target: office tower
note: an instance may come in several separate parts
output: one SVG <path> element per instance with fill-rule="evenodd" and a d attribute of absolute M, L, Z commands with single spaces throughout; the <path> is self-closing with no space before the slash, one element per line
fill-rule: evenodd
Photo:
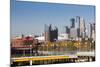
<path fill-rule="evenodd" d="M 75 28 L 75 19 L 73 18 L 70 19 L 71 23 L 71 28 Z"/>
<path fill-rule="evenodd" d="M 92 24 L 93 27 L 94 32 L 95 30 L 95 23 L 93 23 L 93 26 Z"/>
<path fill-rule="evenodd" d="M 77 16 L 76 17 L 76 25 L 75 25 L 77 29 L 78 37 L 85 38 L 86 34 L 86 32 L 85 21 L 83 17 Z"/>
<path fill-rule="evenodd" d="M 65 39 L 71 38 L 70 37 L 70 28 L 67 26 L 65 26 L 65 32 L 66 38 Z"/>
<path fill-rule="evenodd" d="M 92 37 L 95 42 L 96 34 L 95 27 L 95 23 L 93 23 L 92 26 Z"/>
<path fill-rule="evenodd" d="M 76 25 L 75 25 L 77 29 L 77 36 L 80 37 L 80 16 L 76 16 Z"/>
<path fill-rule="evenodd" d="M 70 38 L 74 40 L 77 38 L 77 30 L 76 26 L 77 24 L 75 19 L 73 18 L 71 18 L 70 21 L 71 21 L 70 34 Z"/>
<path fill-rule="evenodd" d="M 77 23 L 78 20 L 74 18 L 71 18 L 70 21 L 71 21 L 71 25 L 69 31 L 70 29 L 70 38 L 75 40 L 78 36 L 78 21 Z M 66 28 L 67 28 L 67 27 L 66 26 Z"/>
<path fill-rule="evenodd" d="M 77 36 L 77 29 L 75 28 L 70 28 L 70 37 L 71 39 L 76 40 Z"/>
<path fill-rule="evenodd" d="M 48 36 L 49 32 L 49 28 L 45 23 L 45 33 L 44 37 L 45 35 L 45 40 L 46 42 L 49 41 L 49 34 Z"/>
<path fill-rule="evenodd" d="M 86 30 L 85 26 L 85 22 L 83 18 L 81 16 L 80 21 L 79 25 L 80 24 L 79 26 L 81 27 L 79 27 L 80 31 L 80 37 L 85 38 L 86 34 L 85 30 Z"/>
<path fill-rule="evenodd" d="M 45 25 L 45 41 L 48 42 L 52 42 L 56 40 L 58 40 L 58 28 L 56 26 L 53 30 L 52 27 L 52 25 L 50 23 L 50 26 Z"/>
<path fill-rule="evenodd" d="M 87 34 L 88 38 L 92 38 L 92 25 L 93 24 L 89 23 L 87 29 Z"/>
<path fill-rule="evenodd" d="M 77 25 L 76 25 L 78 29 L 80 26 L 80 16 L 76 16 L 76 21 Z"/>
<path fill-rule="evenodd" d="M 66 34 L 70 34 L 70 28 L 67 26 L 65 26 L 66 32 Z"/>

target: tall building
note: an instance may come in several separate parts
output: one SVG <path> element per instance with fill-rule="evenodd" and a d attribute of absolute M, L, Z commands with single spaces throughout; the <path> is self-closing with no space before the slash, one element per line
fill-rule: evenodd
<path fill-rule="evenodd" d="M 51 23 L 49 26 L 45 25 L 45 41 L 48 42 L 52 42 L 56 40 L 58 40 L 58 28 L 56 26 L 53 30 L 51 25 Z"/>
<path fill-rule="evenodd" d="M 94 22 L 92 25 L 92 37 L 95 42 L 96 35 L 95 24 Z"/>
<path fill-rule="evenodd" d="M 87 29 L 87 34 L 88 38 L 92 38 L 92 25 L 93 24 L 89 23 Z"/>
<path fill-rule="evenodd" d="M 75 28 L 75 19 L 73 18 L 70 19 L 71 23 L 71 28 Z"/>
<path fill-rule="evenodd" d="M 49 42 L 49 28 L 45 23 L 45 33 L 44 34 L 46 43 L 48 40 Z"/>
<path fill-rule="evenodd" d="M 76 40 L 78 36 L 77 35 L 77 29 L 75 28 L 70 28 L 70 38 L 74 40 Z"/>
<path fill-rule="evenodd" d="M 77 27 L 77 23 L 75 18 L 71 18 L 70 21 L 71 21 L 70 34 L 70 38 L 76 40 L 76 39 L 78 36 Z"/>
<path fill-rule="evenodd" d="M 76 16 L 76 23 L 77 23 L 76 27 L 79 28 L 80 28 L 80 16 Z"/>
<path fill-rule="evenodd" d="M 85 32 L 86 28 L 85 25 L 85 21 L 81 16 L 80 21 L 80 36 L 83 38 L 85 38 L 86 33 Z"/>
<path fill-rule="evenodd" d="M 77 32 L 77 36 L 80 37 L 80 16 L 76 16 L 76 24 Z"/>
<path fill-rule="evenodd" d="M 76 19 L 76 24 L 77 22 L 76 28 L 77 26 L 78 37 L 85 38 L 86 34 L 86 32 L 85 21 L 83 17 L 77 16 Z"/>
<path fill-rule="evenodd" d="M 96 33 L 95 28 L 95 23 L 93 23 L 92 27 L 93 25 L 93 29 Z"/>
<path fill-rule="evenodd" d="M 66 34 L 70 34 L 70 28 L 67 26 L 65 26 L 66 32 Z"/>
<path fill-rule="evenodd" d="M 64 36 L 66 33 L 66 39 L 70 38 L 70 28 L 67 26 L 65 26 L 65 32 Z"/>

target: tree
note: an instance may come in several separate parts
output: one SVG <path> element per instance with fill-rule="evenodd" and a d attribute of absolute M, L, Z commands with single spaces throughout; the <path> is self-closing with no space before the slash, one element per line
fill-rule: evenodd
<path fill-rule="evenodd" d="M 77 48 L 74 44 L 74 42 L 69 42 L 67 45 L 67 50 L 69 51 L 73 51 L 77 50 Z"/>

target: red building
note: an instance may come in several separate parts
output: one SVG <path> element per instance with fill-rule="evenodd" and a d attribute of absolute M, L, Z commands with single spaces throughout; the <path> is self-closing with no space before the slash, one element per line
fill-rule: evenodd
<path fill-rule="evenodd" d="M 21 55 L 23 54 L 24 57 L 27 52 L 27 54 L 31 53 L 31 55 L 33 50 L 31 49 L 36 46 L 34 45 L 38 42 L 32 37 L 29 36 L 20 38 L 11 39 L 11 54 L 12 56 Z"/>

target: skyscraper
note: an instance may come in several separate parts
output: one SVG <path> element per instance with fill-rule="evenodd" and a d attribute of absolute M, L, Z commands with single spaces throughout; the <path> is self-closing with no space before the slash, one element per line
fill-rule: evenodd
<path fill-rule="evenodd" d="M 77 23 L 76 27 L 79 28 L 80 26 L 80 16 L 76 16 L 76 23 Z"/>
<path fill-rule="evenodd" d="M 52 25 L 50 24 L 49 26 L 45 25 L 45 41 L 48 42 L 52 42 L 56 40 L 58 40 L 58 28 L 56 26 L 53 30 L 52 27 Z"/>
<path fill-rule="evenodd" d="M 86 32 L 85 21 L 83 17 L 77 16 L 76 17 L 76 24 L 77 22 L 76 26 L 78 34 L 78 37 L 85 38 L 86 34 Z"/>
<path fill-rule="evenodd" d="M 70 19 L 71 23 L 71 28 L 75 28 L 75 19 L 73 18 Z"/>
<path fill-rule="evenodd" d="M 46 43 L 48 40 L 49 42 L 49 28 L 45 23 L 45 33 L 44 34 Z"/>
<path fill-rule="evenodd" d="M 70 38 L 75 40 L 78 36 L 77 27 L 77 23 L 75 18 L 71 18 L 70 21 L 71 21 L 70 34 Z"/>
<path fill-rule="evenodd" d="M 67 26 L 65 26 L 66 32 L 66 34 L 70 34 L 70 28 Z"/>
<path fill-rule="evenodd" d="M 95 23 L 93 23 L 92 26 L 92 37 L 95 42 L 96 34 L 95 27 Z"/>
<path fill-rule="evenodd" d="M 78 38 L 77 33 L 77 29 L 75 28 L 70 28 L 70 38 L 74 40 L 76 40 L 77 36 Z"/>
<path fill-rule="evenodd" d="M 85 21 L 81 16 L 80 21 L 80 36 L 83 38 L 85 38 L 86 33 L 85 32 L 86 28 L 85 27 Z"/>
<path fill-rule="evenodd" d="M 80 16 L 76 16 L 76 24 L 77 32 L 77 36 L 80 37 Z"/>
<path fill-rule="evenodd" d="M 93 24 L 89 23 L 87 29 L 87 34 L 88 38 L 92 38 L 92 25 Z"/>

